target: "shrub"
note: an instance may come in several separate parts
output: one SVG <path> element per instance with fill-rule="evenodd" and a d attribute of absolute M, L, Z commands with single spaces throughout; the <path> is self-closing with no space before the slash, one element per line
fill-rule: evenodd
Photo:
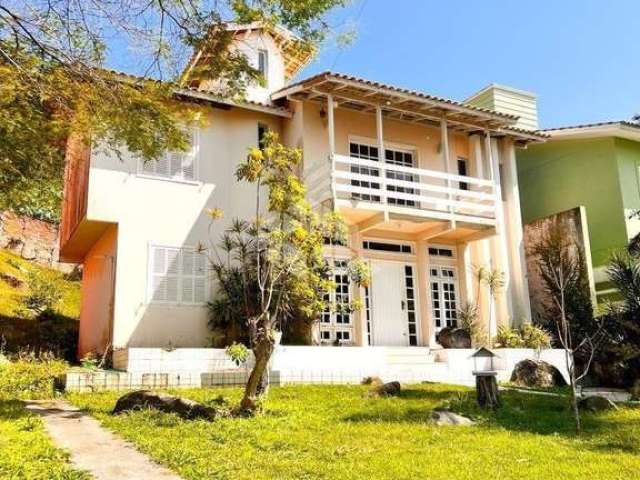
<path fill-rule="evenodd" d="M 506 326 L 500 326 L 495 341 L 497 347 L 504 348 L 524 348 L 524 341 L 521 334 L 519 330 Z"/>
<path fill-rule="evenodd" d="M 530 323 L 524 323 L 521 329 L 521 334 L 526 348 L 540 349 L 549 348 L 551 347 L 551 334 L 545 329 Z"/>
<path fill-rule="evenodd" d="M 544 329 L 530 323 L 526 322 L 520 329 L 503 326 L 498 329 L 498 333 L 496 337 L 496 346 L 503 348 L 527 348 L 538 349 L 549 348 L 551 345 L 551 335 Z"/>
<path fill-rule="evenodd" d="M 488 344 L 488 335 L 486 330 L 479 320 L 479 309 L 475 303 L 468 303 L 457 311 L 457 315 L 460 327 L 468 332 L 471 338 L 472 346 L 476 347 L 483 346 Z"/>
<path fill-rule="evenodd" d="M 225 351 L 226 355 L 238 366 L 245 363 L 247 360 L 249 355 L 249 351 L 247 347 L 243 344 L 234 342 L 234 343 L 227 347 Z"/>
<path fill-rule="evenodd" d="M 55 380 L 64 374 L 68 367 L 68 363 L 50 356 L 42 355 L 39 361 L 35 356 L 22 354 L 14 361 L 0 365 L 0 399 L 44 399 L 53 397 L 55 393 Z"/>

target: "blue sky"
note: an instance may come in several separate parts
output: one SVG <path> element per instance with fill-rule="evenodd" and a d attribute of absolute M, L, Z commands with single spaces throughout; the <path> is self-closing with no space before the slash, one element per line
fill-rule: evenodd
<path fill-rule="evenodd" d="M 333 70 L 462 101 L 489 83 L 500 83 L 537 93 L 540 123 L 543 128 L 581 123 L 625 119 L 640 111 L 640 0 L 351 0 L 349 6 L 330 14 L 330 23 L 352 25 L 357 32 L 357 39 L 345 49 L 340 50 L 330 43 L 321 50 L 316 60 L 300 74 L 299 78 L 326 70 Z M 139 59 L 114 39 L 109 64 L 113 67 L 134 73 Z"/>
<path fill-rule="evenodd" d="M 332 22 L 354 21 L 359 37 L 342 53 L 330 45 L 324 49 L 315 62 L 307 67 L 303 76 L 329 69 L 451 98 L 461 100 L 490 83 L 501 83 L 537 93 L 541 127 L 627 118 L 640 111 L 640 0 L 393 0 L 353 0 L 349 7 L 333 15 Z"/>

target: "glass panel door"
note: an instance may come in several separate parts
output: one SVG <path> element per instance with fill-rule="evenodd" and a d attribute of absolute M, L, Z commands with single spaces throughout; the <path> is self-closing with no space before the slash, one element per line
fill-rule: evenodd
<path fill-rule="evenodd" d="M 457 292 L 457 282 L 455 269 L 451 267 L 442 267 L 438 266 L 430 268 L 430 282 L 431 306 L 434 325 L 436 333 L 446 327 L 450 327 L 454 328 L 458 326 L 457 315 L 457 307 L 458 303 Z"/>
<path fill-rule="evenodd" d="M 392 165 L 396 165 L 408 167 L 414 167 L 414 157 L 413 152 L 401 150 L 385 149 L 385 163 Z M 386 178 L 411 182 L 415 182 L 419 180 L 413 175 L 409 173 L 396 171 L 392 169 L 387 169 L 386 174 Z M 406 206 L 416 206 L 415 200 L 408 200 L 400 198 L 395 198 L 390 193 L 387 200 L 388 204 Z M 415 189 L 392 185 L 388 185 L 386 191 L 412 194 L 416 193 Z"/>

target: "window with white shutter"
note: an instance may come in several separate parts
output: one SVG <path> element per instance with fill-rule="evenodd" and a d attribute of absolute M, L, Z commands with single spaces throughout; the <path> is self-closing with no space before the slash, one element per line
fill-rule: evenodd
<path fill-rule="evenodd" d="M 181 151 L 167 152 L 160 158 L 156 160 L 143 161 L 141 158 L 139 161 L 139 173 L 149 176 L 184 181 L 195 181 L 197 174 L 197 160 L 199 156 L 199 132 L 197 128 L 191 128 L 188 132 L 190 136 L 190 148 L 186 151 Z"/>
<path fill-rule="evenodd" d="M 149 284 L 150 290 L 149 297 L 151 302 L 196 305 L 207 303 L 208 298 L 207 266 L 206 255 L 191 248 L 177 248 L 158 246 L 150 246 L 150 253 Z"/>

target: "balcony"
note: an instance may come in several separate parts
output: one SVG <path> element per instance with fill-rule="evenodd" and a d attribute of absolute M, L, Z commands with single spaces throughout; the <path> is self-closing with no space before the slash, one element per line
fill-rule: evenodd
<path fill-rule="evenodd" d="M 452 174 L 438 171 L 395 165 L 334 154 L 332 160 L 331 186 L 336 207 L 345 214 L 346 218 L 359 222 L 377 212 L 381 212 L 421 222 L 432 220 L 451 221 L 488 227 L 495 226 L 498 206 L 492 180 Z M 368 216 L 365 212 L 371 212 Z"/>

